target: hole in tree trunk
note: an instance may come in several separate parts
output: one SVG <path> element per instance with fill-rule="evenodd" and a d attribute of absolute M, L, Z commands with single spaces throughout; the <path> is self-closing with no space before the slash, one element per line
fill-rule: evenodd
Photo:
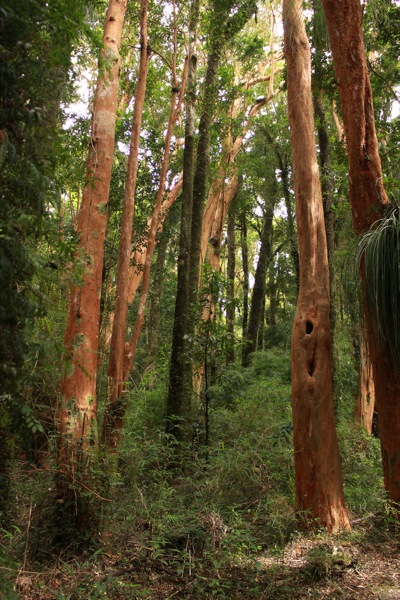
<path fill-rule="evenodd" d="M 313 330 L 313 323 L 311 321 L 307 321 L 306 324 L 306 332 L 307 334 L 311 334 Z"/>
<path fill-rule="evenodd" d="M 313 358 L 309 366 L 308 370 L 309 376 L 312 376 L 315 370 L 314 357 Z"/>

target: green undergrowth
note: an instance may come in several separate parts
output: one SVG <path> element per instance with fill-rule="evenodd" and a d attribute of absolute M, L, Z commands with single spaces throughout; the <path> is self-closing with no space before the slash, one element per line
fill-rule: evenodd
<path fill-rule="evenodd" d="M 165 597 L 154 595 L 155 577 L 167 578 L 173 590 L 182 587 L 182 598 L 293 597 L 293 579 L 284 568 L 263 563 L 264 556 L 279 558 L 300 534 L 295 510 L 290 377 L 290 355 L 287 349 L 273 349 L 255 354 L 248 370 L 235 365 L 218 372 L 210 388 L 210 445 L 204 446 L 203 406 L 199 404 L 190 441 L 178 447 L 164 432 L 163 421 L 165 386 L 163 379 L 142 382 L 130 391 L 129 408 L 118 460 L 102 455 L 97 462 L 99 489 L 105 501 L 99 501 L 101 530 L 78 563 L 74 564 L 67 549 L 56 559 L 64 561 L 61 569 L 64 574 L 70 568 L 80 573 L 79 584 L 59 583 L 57 595 L 46 595 L 54 592 L 54 584 L 49 585 L 44 598 L 120 598 Z M 361 523 L 379 520 L 382 529 L 389 527 L 392 515 L 385 508 L 378 440 L 362 432 L 351 420 L 354 392 L 351 361 L 339 372 L 340 398 L 338 409 L 338 434 L 342 460 L 346 499 L 352 520 Z M 28 553 L 30 541 L 35 547 L 42 538 L 47 564 L 51 563 L 51 524 L 44 526 L 49 508 L 39 514 L 45 498 L 52 498 L 53 486 L 51 469 L 34 471 L 27 479 L 22 469 L 14 475 L 12 494 L 17 499 L 2 539 L 3 553 L 9 562 L 9 580 L 21 565 L 37 570 L 42 553 Z M 337 557 L 329 544 L 317 540 L 303 570 L 295 573 L 305 585 L 335 576 Z M 102 556 L 101 562 L 96 580 L 92 567 Z M 105 571 L 107 561 L 114 562 L 106 578 Z M 280 580 L 279 595 L 274 595 L 276 580 Z"/>

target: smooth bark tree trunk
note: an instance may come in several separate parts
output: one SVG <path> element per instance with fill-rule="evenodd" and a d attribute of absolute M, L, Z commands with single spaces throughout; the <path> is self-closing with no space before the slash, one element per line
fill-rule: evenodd
<path fill-rule="evenodd" d="M 331 531 L 351 527 L 345 504 L 339 451 L 333 413 L 330 328 L 329 315 L 329 272 L 321 190 L 315 144 L 311 84 L 310 48 L 304 25 L 302 0 L 283 0 L 284 38 L 287 67 L 288 100 L 296 203 L 296 210 L 300 263 L 300 286 L 292 337 L 292 398 L 297 509 L 309 523 L 314 521 Z"/>
<path fill-rule="evenodd" d="M 357 236 L 368 230 L 373 222 L 382 216 L 389 205 L 389 201 L 383 185 L 382 169 L 378 149 L 372 95 L 365 52 L 362 25 L 363 10 L 359 0 L 342 0 L 340 4 L 331 0 L 322 0 L 331 46 L 340 99 L 342 116 L 344 125 L 349 167 L 349 190 L 354 230 Z M 400 505 L 400 377 L 392 363 L 387 351 L 373 334 L 371 328 L 367 326 L 368 343 L 374 376 L 376 402 L 378 414 L 384 477 L 385 485 L 390 499 L 395 506 Z M 368 308 L 364 302 L 364 312 L 368 323 Z"/>
<path fill-rule="evenodd" d="M 131 259 L 128 274 L 128 306 L 135 300 L 136 294 L 142 280 L 147 251 L 148 239 L 141 244 L 135 250 L 131 255 Z M 158 233 L 162 232 L 164 221 L 168 214 L 171 207 L 177 199 L 182 188 L 182 178 L 180 178 L 167 193 L 162 205 L 161 215 L 159 220 Z M 104 349 L 109 348 L 110 344 L 114 317 L 114 312 L 112 311 L 107 314 L 107 316 L 102 334 L 103 345 Z M 150 231 L 153 214 L 147 219 L 147 227 Z M 107 294 L 109 293 L 112 286 L 108 285 Z"/>
<path fill-rule="evenodd" d="M 265 285 L 268 263 L 271 257 L 272 237 L 274 208 L 275 202 L 271 201 L 266 205 L 263 221 L 263 227 L 261 235 L 261 245 L 255 274 L 254 283 L 250 307 L 249 319 L 248 324 L 243 351 L 243 365 L 248 367 L 251 354 L 255 352 L 257 348 L 257 340 L 263 303 L 263 298 L 265 302 Z"/>
<path fill-rule="evenodd" d="M 355 408 L 354 415 L 356 421 L 370 436 L 372 433 L 373 419 L 375 404 L 375 390 L 372 364 L 370 358 L 368 346 L 367 336 L 364 326 L 360 333 L 360 349 L 359 372 L 358 391 Z"/>
<path fill-rule="evenodd" d="M 140 136 L 149 62 L 149 52 L 147 34 L 147 22 L 148 0 L 141 0 L 140 9 L 140 57 L 138 77 L 132 122 L 131 138 L 126 181 L 118 261 L 116 287 L 116 299 L 108 365 L 108 384 L 107 403 L 103 423 L 103 440 L 106 445 L 111 447 L 117 444 L 114 434 L 121 428 L 123 407 L 122 395 L 124 387 L 124 362 L 128 307 L 128 275 L 131 253 L 133 221 L 135 206 L 135 197 L 139 155 Z"/>
<path fill-rule="evenodd" d="M 96 382 L 100 317 L 100 301 L 107 212 L 114 145 L 120 59 L 119 52 L 123 25 L 127 2 L 122 0 L 110 0 L 105 22 L 99 72 L 93 108 L 92 128 L 86 175 L 87 183 L 84 189 L 77 225 L 79 240 L 76 262 L 82 264 L 83 273 L 81 284 L 71 287 L 69 310 L 65 338 L 64 372 L 61 387 L 62 398 L 59 413 L 59 429 L 60 435 L 59 468 L 69 481 L 73 481 L 77 454 L 81 455 L 84 463 L 85 449 L 97 444 L 97 423 Z"/>

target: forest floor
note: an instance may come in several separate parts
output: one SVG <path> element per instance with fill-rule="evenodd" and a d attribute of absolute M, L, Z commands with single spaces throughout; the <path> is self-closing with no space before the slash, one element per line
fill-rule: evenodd
<path fill-rule="evenodd" d="M 143 598 L 158 600 L 185 598 L 201 599 L 216 598 L 233 600 L 246 599 L 344 598 L 349 599 L 400 599 L 400 544 L 398 533 L 363 522 L 360 529 L 352 533 L 329 537 L 325 532 L 312 535 L 298 534 L 283 548 L 256 552 L 248 557 L 229 556 L 226 551 L 219 556 L 218 550 L 211 553 L 204 551 L 198 555 L 188 547 L 180 551 L 164 549 L 157 555 L 152 548 L 145 548 L 136 537 L 123 536 L 118 539 L 109 538 L 100 551 L 83 559 L 70 561 L 59 559 L 56 563 L 37 572 L 27 563 L 19 571 L 15 581 L 16 597 L 25 600 L 44 600 L 57 599 L 80 600 L 106 598 L 117 600 Z"/>

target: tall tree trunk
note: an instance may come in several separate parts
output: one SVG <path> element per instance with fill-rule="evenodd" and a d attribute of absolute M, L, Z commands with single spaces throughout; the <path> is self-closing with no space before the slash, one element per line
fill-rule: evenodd
<path fill-rule="evenodd" d="M 331 0 L 322 0 L 328 29 L 340 99 L 347 146 L 349 169 L 349 192 L 352 209 L 353 225 L 356 236 L 368 230 L 372 223 L 383 215 L 389 203 L 384 187 L 376 133 L 372 93 L 366 59 L 362 26 L 362 7 L 358 0 L 343 0 L 339 5 Z M 391 501 L 398 506 L 400 502 L 400 378 L 393 365 L 386 349 L 374 336 L 371 328 L 367 327 L 368 344 L 374 373 L 375 393 L 378 415 L 385 485 Z M 364 312 L 368 323 L 368 309 L 364 295 Z"/>
<path fill-rule="evenodd" d="M 154 273 L 154 277 L 152 289 L 152 296 L 149 314 L 149 342 L 147 352 L 147 358 L 146 362 L 148 370 L 154 370 L 156 362 L 157 352 L 160 335 L 161 309 L 161 299 L 163 287 L 164 276 L 164 272 L 167 254 L 169 238 L 168 234 L 164 231 L 157 245 L 157 258 Z"/>
<path fill-rule="evenodd" d="M 110 0 L 105 23 L 99 73 L 94 102 L 92 128 L 86 175 L 87 183 L 84 189 L 79 215 L 77 230 L 80 237 L 76 260 L 83 265 L 82 284 L 71 287 L 69 311 L 65 337 L 66 354 L 64 361 L 64 372 L 61 388 L 62 398 L 59 413 L 60 448 L 59 455 L 60 470 L 70 482 L 74 480 L 75 461 L 78 454 L 83 455 L 83 463 L 86 449 L 97 444 L 97 423 L 96 382 L 101 290 L 105 234 L 114 142 L 120 59 L 119 50 L 127 2 L 122 0 Z"/>
<path fill-rule="evenodd" d="M 297 508 L 305 515 L 331 531 L 350 526 L 344 499 L 340 459 L 333 414 L 330 329 L 329 316 L 329 271 L 319 172 L 315 146 L 311 83 L 310 47 L 304 26 L 302 0 L 283 0 L 283 8 L 285 53 L 286 51 L 289 117 L 291 136 L 300 260 L 300 286 L 292 337 L 292 396 Z"/>
<path fill-rule="evenodd" d="M 254 0 L 244 0 L 243 4 L 230 16 L 226 18 L 227 13 L 234 7 L 234 3 L 229 0 L 228 4 L 223 0 L 213 0 L 212 19 L 211 48 L 207 61 L 202 102 L 202 113 L 200 118 L 196 162 L 193 180 L 192 210 L 191 215 L 188 290 L 189 306 L 184 308 L 187 314 L 186 329 L 182 337 L 193 340 L 196 318 L 194 311 L 197 301 L 201 259 L 201 240 L 203 215 L 208 183 L 210 136 L 210 131 L 218 94 L 216 84 L 219 65 L 223 50 L 228 41 L 243 27 L 247 20 L 256 8 Z M 182 392 L 179 396 L 173 395 L 171 388 L 171 371 L 167 407 L 167 423 L 182 421 L 183 411 L 187 410 L 191 394 L 186 391 L 191 389 L 189 381 L 192 375 L 192 368 L 187 360 L 179 365 L 180 372 L 179 376 Z M 175 435 L 176 427 L 168 429 Z M 226 19 L 222 28 L 220 28 L 222 18 Z M 173 361 L 175 370 L 175 357 Z M 180 428 L 182 430 L 182 422 Z"/>
<path fill-rule="evenodd" d="M 260 313 L 258 330 L 257 341 L 257 350 L 262 351 L 264 347 L 264 336 L 265 326 L 266 304 L 266 293 L 265 288 L 266 284 L 264 281 L 264 290 L 262 299 L 261 304 L 261 309 Z"/>
<path fill-rule="evenodd" d="M 290 252 L 295 273 L 296 287 L 298 292 L 300 284 L 300 275 L 299 254 L 298 245 L 296 237 L 296 231 L 292 205 L 292 195 L 290 190 L 289 171 L 286 162 L 282 159 L 280 162 L 280 171 L 282 182 L 285 204 L 287 215 L 288 232 L 289 238 Z"/>
<path fill-rule="evenodd" d="M 201 238 L 203 214 L 208 182 L 210 137 L 210 131 L 216 98 L 216 92 L 215 85 L 223 44 L 222 40 L 217 37 L 208 57 L 203 102 L 203 111 L 200 119 L 196 163 L 193 185 L 193 199 L 191 229 L 189 284 L 190 303 L 193 308 L 197 301 L 197 295 L 199 284 L 199 279 L 201 255 Z M 194 330 L 195 318 L 190 318 L 189 323 L 189 336 Z"/>
<path fill-rule="evenodd" d="M 268 318 L 268 322 L 269 326 L 274 327 L 276 324 L 276 318 L 277 300 L 276 293 L 277 295 L 276 272 L 276 268 L 272 261 L 269 268 L 268 287 L 269 305 Z"/>
<path fill-rule="evenodd" d="M 316 116 L 318 140 L 319 144 L 319 163 L 321 171 L 321 184 L 327 245 L 330 281 L 330 315 L 332 350 L 332 363 L 333 389 L 335 393 L 337 362 L 338 358 L 337 354 L 336 335 L 336 273 L 334 259 L 335 243 L 334 232 L 333 189 L 333 181 L 331 175 L 331 166 L 329 136 L 327 128 L 326 119 L 322 96 L 319 90 L 315 90 L 313 97 L 314 110 Z"/>
<path fill-rule="evenodd" d="M 332 364 L 334 403 L 335 410 L 337 405 L 336 382 L 336 377 L 338 354 L 336 340 L 336 283 L 335 258 L 334 254 L 335 248 L 333 199 L 334 193 L 333 179 L 331 175 L 331 160 L 329 135 L 324 104 L 324 74 L 323 65 L 325 46 L 321 33 L 318 29 L 318 19 L 322 11 L 320 3 L 316 0 L 312 0 L 314 25 L 313 30 L 314 64 L 315 74 L 313 84 L 313 103 L 317 130 L 319 151 L 318 155 L 321 174 L 321 187 L 324 212 L 330 279 L 330 315 L 332 350 Z"/>
<path fill-rule="evenodd" d="M 359 372 L 358 391 L 354 415 L 355 419 L 366 432 L 371 436 L 373 424 L 373 419 L 375 404 L 375 389 L 373 375 L 373 371 L 369 353 L 367 335 L 364 327 L 362 327 L 360 333 L 360 345 Z"/>
<path fill-rule="evenodd" d="M 235 228 L 235 212 L 234 205 L 231 204 L 228 214 L 227 233 L 227 291 L 226 324 L 228 337 L 226 351 L 226 360 L 227 364 L 235 362 L 235 342 L 234 335 L 235 313 Z"/>
<path fill-rule="evenodd" d="M 292 205 L 292 198 L 288 164 L 288 159 L 279 148 L 276 143 L 271 134 L 266 129 L 265 134 L 269 143 L 272 147 L 278 160 L 279 168 L 282 184 L 282 188 L 284 196 L 284 200 L 287 213 L 287 224 L 291 258 L 295 272 L 297 292 L 299 288 L 300 279 L 299 256 L 297 239 L 294 219 Z"/>
<path fill-rule="evenodd" d="M 135 199 L 141 126 L 147 80 L 149 60 L 149 53 L 147 35 L 147 20 L 148 0 L 141 0 L 140 9 L 140 58 L 139 69 L 132 122 L 130 149 L 125 187 L 124 206 L 122 220 L 116 284 L 116 301 L 110 347 L 108 367 L 108 380 L 109 384 L 108 399 L 103 422 L 103 438 L 106 445 L 111 446 L 116 444 L 114 432 L 120 429 L 123 409 L 121 400 L 124 384 L 124 357 L 128 307 L 128 273 L 131 255 L 133 221 L 135 206 Z"/>
<path fill-rule="evenodd" d="M 261 245 L 256 269 L 248 323 L 243 354 L 243 365 L 248 366 L 251 354 L 255 352 L 257 348 L 257 339 L 260 321 L 260 315 L 262 311 L 262 303 L 264 298 L 266 275 L 268 264 L 271 257 L 273 218 L 275 202 L 273 201 L 267 203 L 263 220 L 263 227 L 261 237 Z"/>
<path fill-rule="evenodd" d="M 243 305 L 242 328 L 242 365 L 244 365 L 244 345 L 246 337 L 248 322 L 249 294 L 249 270 L 248 249 L 247 228 L 246 217 L 245 213 L 242 213 L 241 218 L 241 227 L 240 234 L 242 258 L 243 280 Z"/>
<path fill-rule="evenodd" d="M 183 173 L 182 196 L 177 282 L 177 290 L 176 294 L 168 391 L 166 413 L 167 413 L 166 428 L 176 439 L 183 439 L 185 431 L 179 418 L 187 416 L 186 412 L 190 402 L 191 390 L 191 381 L 190 360 L 186 352 L 185 338 L 189 314 L 189 281 L 191 229 L 193 194 L 194 154 L 195 120 L 195 85 L 197 58 L 195 51 L 197 25 L 199 13 L 199 0 L 193 0 L 189 26 L 189 62 L 187 83 L 186 106 L 185 141 L 183 161 Z"/>

